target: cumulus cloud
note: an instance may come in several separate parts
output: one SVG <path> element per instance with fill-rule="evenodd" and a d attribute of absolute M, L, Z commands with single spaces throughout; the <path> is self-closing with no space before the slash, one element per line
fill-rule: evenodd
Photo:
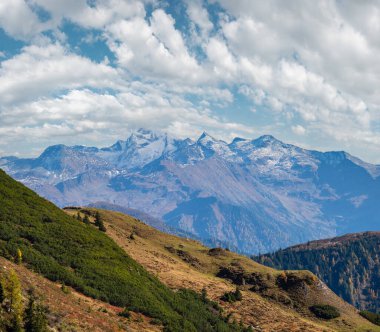
<path fill-rule="evenodd" d="M 240 124 L 235 122 L 221 121 L 219 117 L 213 115 L 207 110 L 202 110 L 194 108 L 185 101 L 174 97 L 169 94 L 163 96 L 160 90 L 146 89 L 142 86 L 132 86 L 114 95 L 103 93 L 97 93 L 86 89 L 82 90 L 75 89 L 60 97 L 53 98 L 46 97 L 30 103 L 26 103 L 12 107 L 2 114 L 2 120 L 0 124 L 0 135 L 5 137 L 0 143 L 0 147 L 5 147 L 17 145 L 26 137 L 32 137 L 36 146 L 42 146 L 46 144 L 59 143 L 63 141 L 67 144 L 76 144 L 83 142 L 94 144 L 99 144 L 99 137 L 103 138 L 100 144 L 111 144 L 115 139 L 125 138 L 129 130 L 134 130 L 145 124 L 154 124 L 154 128 L 158 130 L 164 130 L 178 137 L 194 137 L 206 129 L 213 133 L 217 133 L 226 138 L 225 128 L 242 133 L 252 133 L 252 128 Z M 23 152 L 28 151 L 27 146 L 19 146 L 18 151 Z M 203 124 L 201 129 L 199 123 Z"/>
<path fill-rule="evenodd" d="M 376 160 L 380 146 L 380 45 L 380 5 L 373 0 L 363 2 L 326 0 L 313 2 L 270 0 L 261 2 L 245 0 L 185 0 L 181 3 L 150 0 L 75 0 L 59 1 L 37 0 L 3 0 L 0 5 L 0 26 L 9 37 L 24 41 L 24 47 L 11 58 L 0 58 L 0 136 L 14 137 L 23 129 L 32 136 L 69 135 L 95 141 L 97 131 L 112 138 L 130 129 L 152 122 L 159 128 L 178 134 L 193 134 L 204 129 L 224 137 L 234 134 L 259 133 L 271 129 L 285 139 L 292 135 L 301 136 L 306 145 L 316 148 L 345 148 L 367 159 Z M 106 61 L 95 61 L 86 50 L 100 41 L 104 43 Z M 66 27 L 71 24 L 71 29 L 91 38 L 82 37 L 83 49 Z M 107 134 L 106 126 L 114 128 L 113 134 Z M 369 149 L 362 148 L 372 143 Z"/>
<path fill-rule="evenodd" d="M 117 86 L 119 80 L 115 69 L 102 63 L 94 63 L 89 59 L 66 51 L 65 48 L 58 44 L 50 44 L 41 46 L 33 45 L 25 47 L 21 53 L 10 59 L 0 63 L 0 98 L 2 101 L 2 108 L 13 103 L 18 103 L 37 99 L 47 94 L 66 89 L 71 89 L 86 86 L 96 88 L 111 88 Z"/>
<path fill-rule="evenodd" d="M 23 40 L 27 40 L 33 37 L 37 33 L 44 29 L 44 25 L 39 21 L 38 17 L 32 10 L 28 4 L 23 0 L 4 0 L 0 2 L 0 27 L 4 29 L 5 32 L 14 37 Z"/>
<path fill-rule="evenodd" d="M 199 30 L 199 34 L 201 38 L 206 39 L 208 38 L 210 33 L 213 28 L 213 24 L 210 20 L 208 11 L 203 5 L 201 0 L 188 0 L 187 3 L 187 13 L 190 19 L 192 26 Z"/>
<path fill-rule="evenodd" d="M 306 129 L 303 126 L 299 125 L 294 125 L 296 126 L 292 126 L 291 128 L 294 133 L 298 135 L 304 135 L 306 133 Z"/>
<path fill-rule="evenodd" d="M 137 17 L 131 20 L 120 20 L 106 28 L 110 48 L 114 51 L 120 65 L 130 72 L 143 78 L 180 79 L 188 83 L 199 80 L 202 75 L 202 69 L 198 64 L 195 58 L 189 54 L 184 42 L 181 34 L 175 28 L 173 18 L 162 10 L 158 9 L 153 12 L 149 22 L 143 18 Z"/>

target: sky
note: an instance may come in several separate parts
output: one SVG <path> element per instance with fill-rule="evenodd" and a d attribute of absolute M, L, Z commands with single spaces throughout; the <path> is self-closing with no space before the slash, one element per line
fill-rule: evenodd
<path fill-rule="evenodd" d="M 35 156 L 51 144 L 107 146 L 119 139 L 126 139 L 132 131 L 141 127 L 166 132 L 173 136 L 197 138 L 204 130 L 214 137 L 229 141 L 234 137 L 255 138 L 264 134 L 270 134 L 281 140 L 306 148 L 321 150 L 344 150 L 369 162 L 380 164 L 380 2 L 367 0 L 265 0 L 186 0 L 180 1 L 130 0 L 0 0 L 0 155 Z"/>

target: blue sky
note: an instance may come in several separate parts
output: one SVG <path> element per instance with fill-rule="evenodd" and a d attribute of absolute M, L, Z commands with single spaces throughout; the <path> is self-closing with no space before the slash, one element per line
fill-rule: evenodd
<path fill-rule="evenodd" d="M 205 131 L 218 138 L 229 140 L 236 136 L 254 138 L 263 134 L 271 134 L 282 140 L 308 148 L 323 150 L 345 150 L 370 162 L 380 163 L 380 4 L 376 1 L 312 1 L 190 0 L 186 1 L 126 0 L 2 0 L 0 4 L 0 156 L 9 155 L 35 156 L 47 146 L 56 143 L 105 146 L 128 136 L 130 132 L 140 127 L 167 132 L 178 137 L 196 137 Z"/>

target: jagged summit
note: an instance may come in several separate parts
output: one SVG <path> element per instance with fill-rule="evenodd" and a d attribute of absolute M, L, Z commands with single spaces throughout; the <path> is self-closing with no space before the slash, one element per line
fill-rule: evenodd
<path fill-rule="evenodd" d="M 62 144 L 59 144 L 51 146 L 48 147 L 41 153 L 40 158 L 41 158 L 55 154 L 56 155 L 63 152 L 69 148 L 68 146 Z"/>
<path fill-rule="evenodd" d="M 310 151 L 281 141 L 270 135 L 264 135 L 255 139 L 236 138 L 229 144 L 204 132 L 196 141 L 189 139 L 175 139 L 169 135 L 140 128 L 125 140 L 121 140 L 107 148 L 69 147 L 61 145 L 48 148 L 42 158 L 30 159 L 0 159 L 0 166 L 14 177 L 59 205 L 82 205 L 100 201 L 104 201 L 142 211 L 167 223 L 170 227 L 179 228 L 213 245 L 227 243 L 245 253 L 264 252 L 323 237 L 330 237 L 349 231 L 378 230 L 379 224 L 376 216 L 380 214 L 379 176 L 380 166 L 367 164 L 343 152 L 326 152 Z"/>
<path fill-rule="evenodd" d="M 230 144 L 231 145 L 232 145 L 236 144 L 240 142 L 244 142 L 248 140 L 247 139 L 239 137 L 235 137 Z"/>
<path fill-rule="evenodd" d="M 272 145 L 277 145 L 281 146 L 286 144 L 284 143 L 273 136 L 271 135 L 263 135 L 251 141 L 254 146 L 260 147 Z"/>
<path fill-rule="evenodd" d="M 206 132 L 204 131 L 200 136 L 197 141 L 200 142 L 216 141 L 217 140 Z"/>
<path fill-rule="evenodd" d="M 128 141 L 140 141 L 138 140 L 152 141 L 157 139 L 162 136 L 165 136 L 166 134 L 165 135 L 161 135 L 155 132 L 145 129 L 141 128 L 133 132 L 127 140 Z"/>

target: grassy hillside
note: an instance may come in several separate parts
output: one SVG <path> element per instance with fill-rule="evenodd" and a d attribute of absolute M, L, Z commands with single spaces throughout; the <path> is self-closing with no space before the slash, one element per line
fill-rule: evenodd
<path fill-rule="evenodd" d="M 145 331 L 150 332 L 157 332 L 162 331 L 162 326 L 151 324 L 152 319 L 139 313 L 131 312 L 131 318 L 124 318 L 118 314 L 124 309 L 84 295 L 76 291 L 69 287 L 62 288 L 62 284 L 50 281 L 37 273 L 33 272 L 22 264 L 15 264 L 4 258 L 0 257 L 0 276 L 13 269 L 17 274 L 21 283 L 23 296 L 25 305 L 27 304 L 27 300 L 30 290 L 34 290 L 35 295 L 43 305 L 48 308 L 48 319 L 50 323 L 57 331 L 66 332 L 72 331 L 79 332 L 120 332 L 124 331 L 137 332 Z M 0 311 L 0 322 L 1 320 L 1 309 Z"/>
<path fill-rule="evenodd" d="M 218 248 L 210 249 L 196 241 L 166 234 L 148 226 L 136 219 L 117 212 L 84 208 L 81 213 L 93 215 L 98 211 L 106 225 L 108 235 L 133 258 L 172 289 L 191 288 L 199 292 L 205 288 L 208 297 L 217 302 L 223 307 L 226 313 L 231 314 L 230 320 L 242 321 L 246 324 L 251 325 L 258 331 L 380 331 L 380 329 L 360 316 L 355 308 L 343 301 L 324 285 L 311 273 L 307 271 L 279 271 L 259 264 L 246 257 Z M 338 309 L 341 316 L 332 320 L 318 319 L 309 308 L 316 305 L 331 305 Z M 227 293 L 235 291 L 238 286 L 242 294 L 242 300 L 227 302 L 220 299 Z M 67 210 L 67 214 L 76 215 L 77 210 Z"/>
<path fill-rule="evenodd" d="M 344 236 L 331 239 L 315 241 L 281 250 L 271 254 L 262 255 L 254 258 L 261 263 L 275 268 L 292 269 L 307 269 L 313 272 L 320 278 L 337 294 L 350 303 L 361 309 L 370 310 L 374 312 L 380 312 L 380 232 L 368 232 L 364 233 L 349 234 Z"/>
<path fill-rule="evenodd" d="M 160 320 L 168 331 L 238 331 L 244 329 L 226 323 L 211 302 L 204 301 L 195 292 L 184 290 L 173 292 L 131 258 L 106 235 L 93 226 L 81 222 L 69 216 L 55 206 L 0 171 L 0 255 L 10 260 L 20 260 L 19 250 L 22 254 L 22 260 L 29 268 L 53 281 L 60 281 L 84 294 L 110 303 Z"/>

